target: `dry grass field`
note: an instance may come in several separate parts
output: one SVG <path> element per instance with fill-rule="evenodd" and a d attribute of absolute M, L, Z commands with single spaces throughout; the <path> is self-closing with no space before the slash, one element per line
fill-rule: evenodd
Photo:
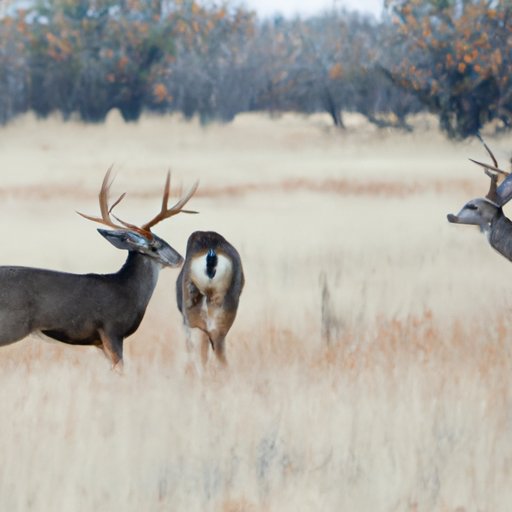
<path fill-rule="evenodd" d="M 372 511 L 509 511 L 512 503 L 512 265 L 492 250 L 477 229 L 447 224 L 446 214 L 487 189 L 487 179 L 467 158 L 487 158 L 478 142 L 452 144 L 443 138 L 429 119 L 418 120 L 415 134 L 377 131 L 353 116 L 345 133 L 335 133 L 324 118 L 241 116 L 232 125 L 203 127 L 174 118 L 145 117 L 136 125 L 125 125 L 114 112 L 105 125 L 94 126 L 25 117 L 0 130 L 0 239 L 0 264 L 17 264 L 80 272 L 109 272 L 118 269 L 126 257 L 96 233 L 96 226 L 75 214 L 75 210 L 97 214 L 97 193 L 105 170 L 113 163 L 117 174 L 112 193 L 129 192 L 119 209 L 120 216 L 138 224 L 157 212 L 166 170 L 171 167 L 176 187 L 185 187 L 200 178 L 200 189 L 189 205 L 201 212 L 195 216 L 181 215 L 159 225 L 155 231 L 183 254 L 189 233 L 199 228 L 219 231 L 240 250 L 247 280 L 238 316 L 227 340 L 228 371 L 219 370 L 212 359 L 204 375 L 188 371 L 183 329 L 173 296 L 177 270 L 164 269 L 141 327 L 125 344 L 124 375 L 111 372 L 105 356 L 93 347 L 72 347 L 35 336 L 0 349 L 1 426 L 0 431 L 0 511 L 19 511 L 217 511 L 221 512 Z M 487 141 L 505 167 L 512 151 L 512 138 L 487 136 Z"/>

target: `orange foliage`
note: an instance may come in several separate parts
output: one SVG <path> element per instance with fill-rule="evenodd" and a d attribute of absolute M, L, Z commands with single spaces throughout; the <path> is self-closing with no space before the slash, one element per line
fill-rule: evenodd
<path fill-rule="evenodd" d="M 202 11 L 201 7 L 198 3 L 194 2 L 192 2 L 191 7 L 191 11 L 193 15 L 197 15 L 201 13 Z"/>
<path fill-rule="evenodd" d="M 215 13 L 215 17 L 214 15 L 216 21 L 220 21 L 224 19 L 226 16 L 226 12 L 225 8 L 221 8 Z"/>
<path fill-rule="evenodd" d="M 401 38 L 403 55 L 401 61 L 397 62 L 394 72 L 403 79 L 404 86 L 422 93 L 423 97 L 434 96 L 439 99 L 443 97 L 466 96 L 467 101 L 432 101 L 431 105 L 440 105 L 434 108 L 451 108 L 460 105 L 460 111 L 456 114 L 464 117 L 475 116 L 485 122 L 504 115 L 496 110 L 500 105 L 496 97 L 510 97 L 510 92 L 505 90 L 497 91 L 495 86 L 506 87 L 512 72 L 512 39 L 510 35 L 512 28 L 512 4 L 504 0 L 497 0 L 491 9 L 486 2 L 471 0 L 464 2 L 438 2 L 434 0 L 388 0 L 396 15 L 393 19 Z M 496 96 L 476 99 L 475 94 L 490 94 Z M 482 85 L 482 79 L 491 81 L 494 86 Z M 456 119 L 452 112 L 447 118 Z M 475 108 L 482 111 L 477 113 Z"/>
<path fill-rule="evenodd" d="M 335 63 L 329 70 L 329 78 L 333 80 L 341 78 L 343 74 L 343 68 L 341 64 L 342 63 Z"/>
<path fill-rule="evenodd" d="M 153 95 L 157 103 L 162 103 L 167 100 L 170 99 L 168 92 L 168 91 L 165 85 L 161 83 L 156 83 L 153 87 Z"/>
<path fill-rule="evenodd" d="M 71 56 L 73 51 L 73 47 L 69 40 L 62 37 L 58 37 L 51 32 L 47 32 L 45 35 L 48 43 L 48 54 L 52 59 L 56 60 L 61 61 Z"/>
<path fill-rule="evenodd" d="M 123 56 L 118 60 L 117 65 L 117 69 L 121 72 L 123 72 L 127 66 L 129 62 L 129 61 L 128 57 L 124 56 Z"/>

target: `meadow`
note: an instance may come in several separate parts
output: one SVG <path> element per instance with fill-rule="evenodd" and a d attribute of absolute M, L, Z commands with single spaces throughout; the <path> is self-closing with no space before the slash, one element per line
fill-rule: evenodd
<path fill-rule="evenodd" d="M 113 163 L 116 176 L 112 194 L 128 193 L 117 209 L 125 220 L 140 224 L 158 211 L 166 171 L 170 168 L 176 193 L 200 179 L 199 191 L 189 204 L 199 215 L 181 215 L 160 224 L 154 231 L 184 255 L 188 234 L 197 229 L 213 229 L 224 235 L 241 253 L 246 279 L 237 320 L 227 338 L 228 370 L 221 370 L 212 358 L 203 374 L 190 371 L 182 322 L 176 307 L 174 284 L 179 271 L 164 269 L 140 329 L 126 341 L 124 374 L 111 372 L 107 359 L 94 347 L 73 347 L 34 336 L 0 349 L 1 426 L 0 431 L 0 511 L 217 511 L 221 512 L 374 511 L 508 511 L 512 502 L 512 318 L 511 263 L 493 251 L 476 228 L 448 224 L 446 213 L 456 213 L 468 198 L 486 194 L 489 179 L 467 158 L 488 158 L 479 142 L 447 142 L 429 117 L 418 118 L 413 134 L 375 129 L 356 116 L 348 117 L 346 131 L 334 131 L 325 117 L 242 115 L 229 125 L 203 127 L 176 117 L 143 117 L 138 124 L 125 124 L 114 111 L 102 126 L 25 116 L 0 129 L 0 263 L 50 268 L 80 273 L 117 271 L 126 257 L 96 233 L 97 226 L 74 212 L 98 213 L 97 194 L 105 171 Z M 511 137 L 488 134 L 486 138 L 504 168 L 512 152 Z"/>

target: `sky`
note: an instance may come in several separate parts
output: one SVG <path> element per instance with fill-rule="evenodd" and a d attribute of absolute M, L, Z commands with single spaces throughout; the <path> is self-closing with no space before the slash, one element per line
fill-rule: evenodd
<path fill-rule="evenodd" d="M 261 16 L 271 16 L 277 13 L 287 16 L 302 15 L 310 15 L 335 6 L 339 8 L 345 8 L 349 10 L 356 10 L 366 14 L 369 13 L 379 18 L 381 13 L 384 0 L 241 0 L 246 6 L 256 11 Z"/>

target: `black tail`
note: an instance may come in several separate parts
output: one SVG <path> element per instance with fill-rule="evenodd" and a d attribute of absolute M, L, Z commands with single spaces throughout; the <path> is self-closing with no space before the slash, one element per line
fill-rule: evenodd
<path fill-rule="evenodd" d="M 216 254 L 214 250 L 213 249 L 209 249 L 209 250 L 206 257 L 206 272 L 207 276 L 211 279 L 215 276 L 217 263 L 218 259 Z"/>

